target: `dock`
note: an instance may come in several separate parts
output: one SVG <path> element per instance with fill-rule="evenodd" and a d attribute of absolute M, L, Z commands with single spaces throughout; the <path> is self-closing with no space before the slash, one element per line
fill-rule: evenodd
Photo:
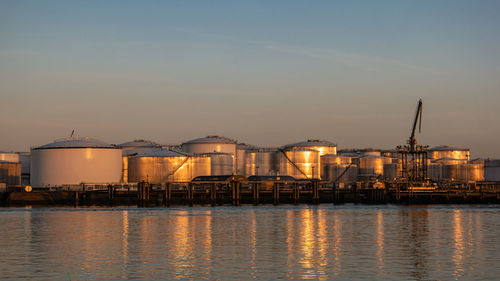
<path fill-rule="evenodd" d="M 317 180 L 293 180 L 287 177 L 248 178 L 233 176 L 199 178 L 190 182 L 170 182 L 159 185 L 142 182 L 134 186 L 114 185 L 101 186 L 92 188 L 84 186 L 75 190 L 71 188 L 63 189 L 39 190 L 35 189 L 29 192 L 14 189 L 0 194 L 0 206 L 127 206 L 150 207 L 164 207 L 182 205 L 192 206 L 196 205 L 213 206 L 230 205 L 234 206 L 270 204 L 274 205 L 287 204 L 341 204 L 351 203 L 360 204 L 500 204 L 500 182 L 490 182 L 478 183 L 473 187 L 455 186 L 443 187 L 432 190 L 404 190 L 389 186 L 382 188 L 375 188 L 363 185 L 356 185 L 345 188 L 339 188 L 326 182 Z"/>

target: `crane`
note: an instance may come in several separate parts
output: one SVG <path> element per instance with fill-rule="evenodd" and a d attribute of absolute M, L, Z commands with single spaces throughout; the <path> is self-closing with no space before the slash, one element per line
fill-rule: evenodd
<path fill-rule="evenodd" d="M 419 132 L 421 132 L 422 116 L 422 108 L 423 106 L 422 99 L 418 100 L 417 108 L 411 129 L 411 133 L 406 145 L 397 147 L 397 150 L 401 157 L 402 170 L 401 175 L 398 179 L 399 182 L 408 187 L 417 184 L 419 185 L 427 180 L 427 153 L 428 145 L 418 145 L 415 136 L 416 129 L 418 122 Z"/>

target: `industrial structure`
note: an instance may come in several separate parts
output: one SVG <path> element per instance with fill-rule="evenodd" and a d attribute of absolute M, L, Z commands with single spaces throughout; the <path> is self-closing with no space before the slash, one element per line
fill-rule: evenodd
<path fill-rule="evenodd" d="M 78 185 L 82 183 L 119 183 L 122 177 L 122 151 L 118 147 L 95 140 L 84 138 L 70 138 L 57 141 L 31 149 L 31 185 L 34 187 L 41 187 L 71 185 Z"/>

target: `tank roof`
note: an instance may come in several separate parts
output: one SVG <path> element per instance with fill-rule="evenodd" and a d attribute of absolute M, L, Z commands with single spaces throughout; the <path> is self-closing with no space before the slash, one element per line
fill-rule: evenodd
<path fill-rule="evenodd" d="M 194 156 L 191 154 L 179 151 L 169 150 L 164 150 L 161 150 L 137 155 L 132 158 L 149 157 L 177 157 L 190 156 Z"/>
<path fill-rule="evenodd" d="M 237 149 L 242 150 L 251 150 L 258 149 L 258 147 L 256 147 L 256 146 L 244 143 L 238 143 L 237 145 Z"/>
<path fill-rule="evenodd" d="M 338 146 L 334 143 L 329 141 L 318 140 L 310 139 L 309 140 L 302 142 L 300 142 L 284 145 L 283 148 L 298 147 L 304 147 L 321 146 L 334 147 Z"/>
<path fill-rule="evenodd" d="M 432 151 L 468 151 L 471 149 L 466 148 L 462 148 L 452 147 L 444 145 L 439 145 L 441 146 L 436 146 L 427 150 Z"/>
<path fill-rule="evenodd" d="M 160 145 L 154 142 L 147 140 L 139 139 L 124 143 L 117 145 L 120 147 L 161 147 Z"/>
<path fill-rule="evenodd" d="M 188 141 L 183 143 L 184 144 L 188 144 L 207 143 L 221 143 L 230 144 L 234 144 L 238 143 L 236 141 L 226 137 L 218 136 L 206 136 L 208 137 L 199 138 Z"/>
<path fill-rule="evenodd" d="M 324 158 L 331 157 L 339 157 L 352 158 L 349 156 L 344 155 L 332 154 L 324 154 L 326 155 L 322 155 L 321 158 L 326 157 Z"/>
<path fill-rule="evenodd" d="M 47 149 L 68 148 L 117 148 L 116 146 L 99 141 L 94 139 L 84 138 L 66 138 L 68 139 L 55 140 L 54 142 L 47 144 L 34 148 L 35 149 Z"/>

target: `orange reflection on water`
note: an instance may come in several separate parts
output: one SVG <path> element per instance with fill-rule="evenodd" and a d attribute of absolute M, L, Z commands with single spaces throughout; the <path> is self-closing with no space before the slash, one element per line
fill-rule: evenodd
<path fill-rule="evenodd" d="M 465 248 L 463 228 L 462 221 L 462 211 L 456 208 L 453 212 L 453 219 L 454 225 L 453 229 L 454 247 L 454 252 L 452 258 L 453 263 L 454 262 L 455 266 L 454 275 L 457 276 L 463 276 L 464 266 L 463 262 L 464 256 L 464 252 Z"/>
<path fill-rule="evenodd" d="M 385 244 L 384 237 L 383 214 L 382 209 L 377 212 L 377 231 L 376 242 L 377 248 L 376 253 L 378 264 L 377 268 L 382 269 L 384 266 L 384 258 L 383 260 L 384 254 L 384 242 Z"/>

